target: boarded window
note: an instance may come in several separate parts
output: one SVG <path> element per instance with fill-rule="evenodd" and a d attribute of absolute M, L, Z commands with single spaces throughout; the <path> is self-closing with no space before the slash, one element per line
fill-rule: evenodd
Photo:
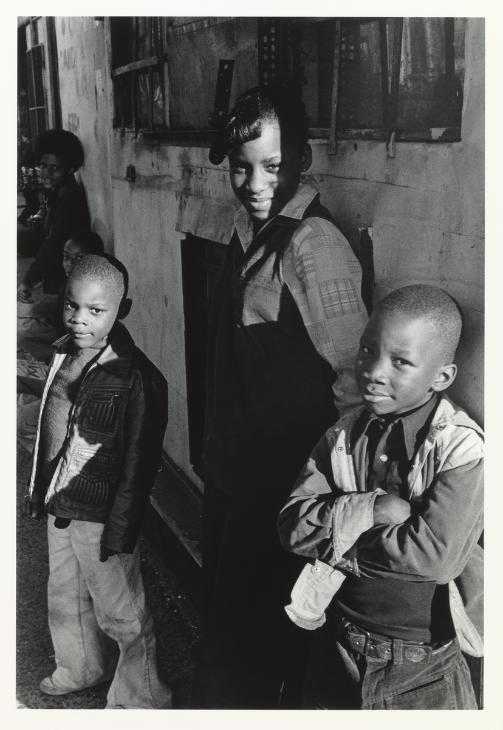
<path fill-rule="evenodd" d="M 167 124 L 167 96 L 165 82 L 165 67 L 164 30 L 166 19 L 155 17 L 117 17 L 111 19 L 112 59 L 112 73 L 114 89 L 114 126 L 125 129 L 142 130 L 153 130 L 165 128 Z"/>
<path fill-rule="evenodd" d="M 208 18 L 199 20 L 180 18 L 174 19 L 167 31 L 167 58 L 170 80 L 170 127 L 175 130 L 208 130 L 211 126 L 210 120 L 214 111 L 216 84 L 220 60 L 227 59 L 234 61 L 234 73 L 232 79 L 230 101 L 231 106 L 236 96 L 258 83 L 257 18 Z"/>
<path fill-rule="evenodd" d="M 441 18 L 396 18 L 390 19 L 348 19 L 340 22 L 340 47 L 338 72 L 338 88 L 336 124 L 338 137 L 382 138 L 395 130 L 398 139 L 451 141 L 460 139 L 464 73 L 464 49 L 465 19 Z"/>
<path fill-rule="evenodd" d="M 399 139 L 450 141 L 460 139 L 464 73 L 464 43 L 466 18 L 269 18 L 259 22 L 259 60 L 262 81 L 284 77 L 296 80 L 302 91 L 312 135 L 325 135 L 331 126 L 332 135 L 344 138 L 386 139 L 393 130 Z"/>
<path fill-rule="evenodd" d="M 208 132 L 213 126 L 219 68 L 223 61 L 232 61 L 233 76 L 227 82 L 229 90 L 226 100 L 231 105 L 239 94 L 258 83 L 282 79 L 296 82 L 302 91 L 312 135 L 348 138 L 387 139 L 393 131 L 397 139 L 451 141 L 460 139 L 464 73 L 464 42 L 466 18 L 321 18 L 141 17 L 118 17 L 111 19 L 115 115 L 114 126 L 137 131 Z"/>

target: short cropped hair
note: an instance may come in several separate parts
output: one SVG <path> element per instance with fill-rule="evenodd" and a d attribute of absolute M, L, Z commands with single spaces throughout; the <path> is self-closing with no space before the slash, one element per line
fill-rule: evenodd
<path fill-rule="evenodd" d="M 88 229 L 82 229 L 77 231 L 76 231 L 69 236 L 67 240 L 70 240 L 76 244 L 87 254 L 100 254 L 104 253 L 104 244 L 102 238 L 96 233 Z"/>
<path fill-rule="evenodd" d="M 453 361 L 461 337 L 463 321 L 461 309 L 455 300 L 443 289 L 433 286 L 421 284 L 403 286 L 393 291 L 377 304 L 372 315 L 392 313 L 399 313 L 408 315 L 412 318 L 424 318 L 434 326 L 439 336 L 438 340 L 442 355 L 448 363 Z"/>
<path fill-rule="evenodd" d="M 85 278 L 99 281 L 108 285 L 124 300 L 128 294 L 129 282 L 129 276 L 126 268 L 123 263 L 111 255 L 105 254 L 96 255 L 91 254 L 85 256 L 75 263 L 70 275 L 69 280 L 74 279 L 81 279 Z"/>
<path fill-rule="evenodd" d="M 298 85 L 279 83 L 272 85 L 263 85 L 252 88 L 241 95 L 237 100 L 224 128 L 220 133 L 212 148 L 212 160 L 217 164 L 235 148 L 247 142 L 259 138 L 262 132 L 262 126 L 264 122 L 278 122 L 281 130 L 286 138 L 295 140 L 301 152 L 306 143 L 308 136 L 308 122 L 305 107 L 301 97 Z"/>
<path fill-rule="evenodd" d="M 45 154 L 53 154 L 61 158 L 67 166 L 74 171 L 78 169 L 83 165 L 84 159 L 84 152 L 83 147 L 78 137 L 69 131 L 52 129 L 41 133 L 37 138 L 35 144 L 34 157 L 37 162 Z"/>

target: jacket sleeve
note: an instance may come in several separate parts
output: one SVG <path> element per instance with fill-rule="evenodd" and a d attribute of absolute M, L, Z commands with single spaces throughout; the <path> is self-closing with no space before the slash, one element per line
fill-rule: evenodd
<path fill-rule="evenodd" d="M 440 584 L 446 583 L 460 575 L 482 532 L 483 506 L 483 459 L 475 459 L 466 464 L 440 472 L 425 494 L 423 502 L 407 521 L 400 525 L 378 527 L 371 529 L 357 542 L 356 549 L 357 563 L 361 573 L 372 576 L 393 573 L 394 579 L 434 581 Z"/>
<path fill-rule="evenodd" d="M 314 217 L 305 220 L 295 233 L 285 259 L 284 270 L 285 280 L 298 307 L 307 331 L 317 351 L 327 360 L 338 375 L 333 387 L 335 403 L 338 409 L 361 402 L 353 375 L 353 364 L 359 345 L 359 340 L 367 321 L 366 309 L 361 298 L 361 267 L 347 240 L 332 222 Z"/>
<path fill-rule="evenodd" d="M 316 558 L 335 567 L 357 573 L 355 561 L 347 552 L 364 532 L 373 526 L 373 507 L 376 496 L 383 490 L 368 493 L 356 492 L 344 492 L 338 488 L 334 481 L 331 466 L 330 447 L 326 434 L 318 443 L 301 473 L 287 503 L 280 512 L 278 520 L 278 529 L 281 543 L 286 550 L 310 558 Z"/>
<path fill-rule="evenodd" d="M 113 551 L 131 553 L 134 549 L 138 537 L 149 494 L 152 488 L 160 462 L 164 434 L 167 423 L 167 385 L 160 374 L 155 373 L 149 378 L 137 372 L 135 382 L 128 402 L 125 421 L 124 461 L 121 470 L 121 475 L 113 503 L 102 537 L 102 545 Z"/>

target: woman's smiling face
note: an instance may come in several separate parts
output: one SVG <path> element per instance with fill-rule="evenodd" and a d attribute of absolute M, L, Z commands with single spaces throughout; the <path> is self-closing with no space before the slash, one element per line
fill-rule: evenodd
<path fill-rule="evenodd" d="M 256 139 L 246 142 L 232 150 L 229 154 L 230 178 L 233 191 L 255 223 L 262 223 L 277 214 L 295 193 L 299 183 L 302 166 L 302 158 L 298 144 L 292 144 L 282 139 L 279 121 L 267 120 L 262 122 L 260 136 Z"/>

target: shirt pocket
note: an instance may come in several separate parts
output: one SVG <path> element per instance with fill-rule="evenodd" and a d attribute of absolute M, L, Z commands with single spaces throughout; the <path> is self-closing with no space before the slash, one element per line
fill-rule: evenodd
<path fill-rule="evenodd" d="M 81 409 L 80 421 L 84 429 L 103 434 L 110 434 L 115 432 L 122 403 L 125 401 L 127 390 L 119 390 L 115 388 L 101 388 L 91 390 L 86 393 Z"/>
<path fill-rule="evenodd" d="M 102 507 L 108 504 L 111 494 L 111 488 L 110 481 L 103 475 L 81 473 L 74 476 L 70 481 L 66 488 L 61 493 L 73 504 L 84 506 Z"/>

